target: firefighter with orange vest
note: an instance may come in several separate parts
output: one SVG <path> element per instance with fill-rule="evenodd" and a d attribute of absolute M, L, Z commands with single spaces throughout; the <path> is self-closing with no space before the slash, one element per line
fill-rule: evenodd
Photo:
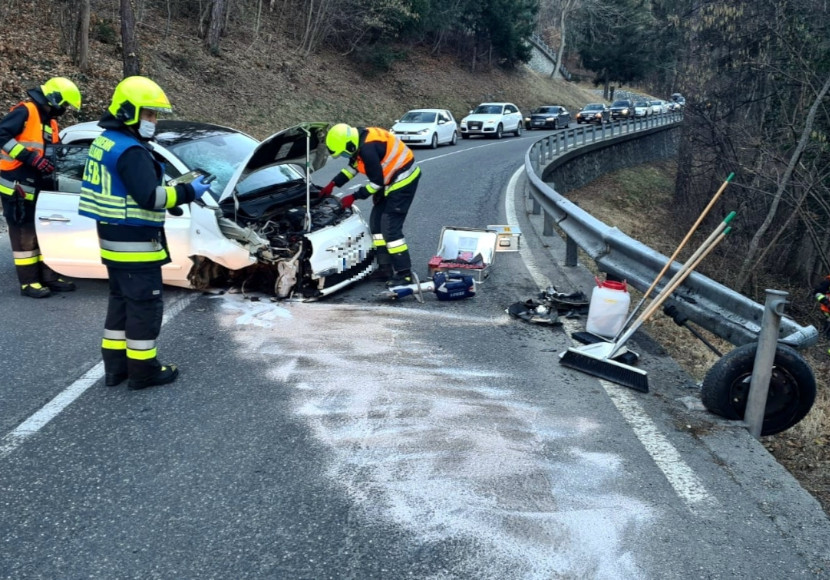
<path fill-rule="evenodd" d="M 330 154 L 335 157 L 345 154 L 349 156 L 348 164 L 320 193 L 321 197 L 330 196 L 335 187 L 341 188 L 359 173 L 365 174 L 369 182 L 354 193 L 341 197 L 340 202 L 343 208 L 350 208 L 356 199 L 372 198 L 374 203 L 370 216 L 369 223 L 381 273 L 387 276 L 387 287 L 412 283 L 411 261 L 406 240 L 403 233 L 403 224 L 415 195 L 420 176 L 420 167 L 416 165 L 412 151 L 397 137 L 385 129 L 374 127 L 359 128 L 340 123 L 330 128 L 326 135 L 326 145 Z"/>
<path fill-rule="evenodd" d="M 45 182 L 55 169 L 51 157 L 53 147 L 59 143 L 59 128 L 56 120 L 70 107 L 80 111 L 81 93 L 75 84 L 67 78 L 56 77 L 50 79 L 38 88 L 27 90 L 30 99 L 15 106 L 0 122 L 0 197 L 8 227 L 14 261 L 22 295 L 35 298 L 49 297 L 52 292 L 75 291 L 74 283 L 63 279 L 43 263 L 34 223 L 36 199 Z"/>
<path fill-rule="evenodd" d="M 816 299 L 819 303 L 820 309 L 825 317 L 825 322 L 822 331 L 824 335 L 830 337 L 830 295 L 830 276 L 826 276 L 813 290 Z M 828 354 L 830 354 L 830 350 L 828 350 Z"/>

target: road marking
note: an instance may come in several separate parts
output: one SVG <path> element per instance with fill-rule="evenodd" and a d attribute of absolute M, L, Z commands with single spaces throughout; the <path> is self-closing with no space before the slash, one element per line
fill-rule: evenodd
<path fill-rule="evenodd" d="M 597 379 L 615 406 L 626 421 L 632 428 L 636 436 L 662 472 L 676 493 L 686 504 L 690 510 L 695 511 L 701 507 L 710 507 L 717 503 L 714 497 L 710 495 L 703 483 L 695 473 L 683 460 L 679 452 L 657 428 L 630 392 L 626 388 L 601 379 Z M 512 176 L 507 187 L 505 206 L 508 225 L 518 228 L 518 221 L 515 205 L 516 183 L 524 170 L 522 166 Z M 537 285 L 541 288 L 546 288 L 551 284 L 550 279 L 541 272 L 531 254 L 529 247 L 520 247 L 520 254 Z M 563 328 L 569 336 L 581 329 L 575 321 L 564 319 Z"/>
<path fill-rule="evenodd" d="M 104 374 L 103 362 L 99 362 L 82 376 L 23 422 L 16 428 L 0 439 L 0 460 L 5 458 L 25 442 L 25 440 L 36 433 L 58 415 L 96 382 L 102 378 Z M 165 308 L 162 326 L 171 320 L 200 295 L 195 292 L 190 292 L 182 298 Z"/>

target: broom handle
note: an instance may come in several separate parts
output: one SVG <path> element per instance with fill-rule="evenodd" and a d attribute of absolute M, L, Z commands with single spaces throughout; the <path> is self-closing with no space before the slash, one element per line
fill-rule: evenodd
<path fill-rule="evenodd" d="M 638 310 L 640 309 L 647 298 L 668 270 L 682 249 L 708 214 L 734 176 L 734 173 L 730 173 L 726 179 L 709 202 L 673 253 L 669 258 L 663 267 L 630 314 L 615 338 L 615 342 Z"/>
<path fill-rule="evenodd" d="M 674 291 L 692 272 L 697 266 L 720 242 L 729 232 L 731 228 L 727 228 L 722 231 L 709 244 L 700 251 L 696 252 L 698 255 L 694 258 L 692 263 L 692 258 L 682 267 L 671 283 L 658 294 L 645 310 L 618 341 L 616 341 L 615 346 L 606 358 L 613 358 L 618 352 L 624 344 L 636 331 L 663 303 Z"/>

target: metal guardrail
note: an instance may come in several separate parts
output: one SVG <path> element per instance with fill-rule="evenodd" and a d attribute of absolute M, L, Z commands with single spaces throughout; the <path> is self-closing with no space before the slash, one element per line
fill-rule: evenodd
<path fill-rule="evenodd" d="M 543 181 L 541 175 L 568 161 L 581 148 L 596 149 L 595 143 L 603 143 L 607 146 L 629 139 L 633 133 L 677 128 L 682 118 L 682 113 L 671 113 L 645 119 L 616 122 L 601 126 L 591 125 L 557 132 L 534 143 L 524 157 L 534 215 L 544 211 L 543 235 L 555 235 L 554 225 L 567 236 L 566 265 L 576 266 L 576 246 L 585 251 L 596 263 L 600 270 L 623 279 L 642 292 L 648 288 L 668 261 L 667 257 L 592 216 L 555 190 L 553 185 Z M 672 296 L 671 303 L 690 320 L 736 346 L 757 342 L 763 317 L 764 307 L 739 293 L 694 271 Z M 791 319 L 782 318 L 778 341 L 797 349 L 809 347 L 818 342 L 818 331 L 812 326 L 801 326 Z M 662 280 L 667 282 L 682 265 L 675 261 Z M 654 292 L 659 292 L 663 285 L 658 285 Z"/>

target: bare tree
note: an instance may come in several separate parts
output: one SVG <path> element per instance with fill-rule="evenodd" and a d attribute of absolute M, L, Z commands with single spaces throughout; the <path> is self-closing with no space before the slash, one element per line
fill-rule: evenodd
<path fill-rule="evenodd" d="M 90 15 L 90 0 L 82 0 L 80 4 L 78 44 L 77 58 L 76 62 L 78 67 L 81 72 L 88 72 L 89 37 Z"/>
<path fill-rule="evenodd" d="M 205 43 L 211 53 L 218 54 L 219 50 L 220 37 L 223 29 L 225 18 L 225 5 L 224 0 L 212 0 L 208 21 L 207 33 L 205 37 Z"/>
<path fill-rule="evenodd" d="M 140 65 L 140 60 L 138 52 L 138 46 L 135 32 L 136 26 L 135 14 L 133 9 L 132 0 L 120 0 L 121 25 L 122 47 L 123 73 L 125 78 L 131 76 L 139 75 L 141 70 Z"/>

